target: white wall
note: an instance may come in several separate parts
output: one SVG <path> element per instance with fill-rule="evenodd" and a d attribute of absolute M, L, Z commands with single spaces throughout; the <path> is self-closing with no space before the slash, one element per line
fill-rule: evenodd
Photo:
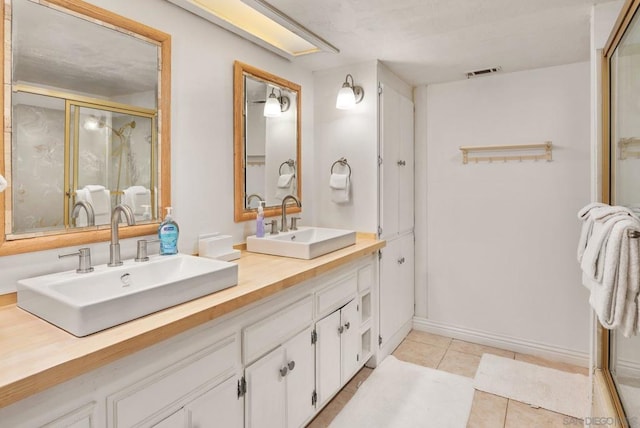
<path fill-rule="evenodd" d="M 377 124 L 377 63 L 373 61 L 352 66 L 314 73 L 315 101 L 314 105 L 315 147 L 316 187 L 313 199 L 317 201 L 317 225 L 346 228 L 364 232 L 375 232 L 377 228 L 377 150 L 378 133 Z M 330 170 L 333 163 L 341 157 L 345 157 L 352 169 L 351 182 L 351 199 L 349 203 L 339 204 L 332 203 L 329 185 Z M 364 88 L 364 99 L 351 110 L 340 110 L 335 108 L 336 96 L 348 72 L 352 75 L 356 84 Z M 303 182 L 303 190 L 306 195 L 310 188 Z"/>
<path fill-rule="evenodd" d="M 303 191 L 311 190 L 303 196 L 303 224 L 313 223 L 313 201 L 311 192 L 314 187 L 313 130 L 313 80 L 311 72 L 296 66 L 284 59 L 163 0 L 90 0 L 94 4 L 171 34 L 172 38 L 172 205 L 180 228 L 179 251 L 187 253 L 197 252 L 197 234 L 218 231 L 233 235 L 235 242 L 242 242 L 245 235 L 255 232 L 255 222 L 234 223 L 233 216 L 233 60 L 240 60 L 302 85 L 302 101 Z M 57 255 L 72 249 L 59 249 L 29 254 L 0 257 L 0 293 L 14 291 L 16 279 L 63 270 L 72 269 L 77 262 L 70 258 L 58 261 Z M 94 264 L 106 263 L 108 259 L 108 241 L 90 245 Z M 135 239 L 121 241 L 123 258 L 132 258 L 135 254 Z M 336 88 L 342 83 L 338 78 Z"/>
<path fill-rule="evenodd" d="M 585 360 L 588 353 L 589 319 L 587 292 L 581 285 L 579 267 L 574 257 L 579 227 L 576 212 L 589 201 L 590 147 L 590 100 L 589 63 L 568 65 L 485 77 L 431 86 L 416 91 L 416 123 L 426 122 L 426 127 L 418 125 L 416 170 L 417 224 L 426 219 L 426 230 L 417 227 L 417 248 L 426 245 L 426 255 L 421 251 L 415 266 L 426 263 L 426 275 L 416 275 L 419 317 L 427 317 L 426 324 L 500 340 L 503 346 L 515 345 L 541 350 L 551 350 Z M 458 146 L 537 143 L 548 140 L 554 143 L 553 161 L 462 164 Z"/>

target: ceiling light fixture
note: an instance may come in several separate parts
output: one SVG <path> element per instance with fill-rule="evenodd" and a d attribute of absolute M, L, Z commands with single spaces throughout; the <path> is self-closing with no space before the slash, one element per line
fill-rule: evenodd
<path fill-rule="evenodd" d="M 347 75 L 341 89 L 339 90 L 336 102 L 336 108 L 341 109 L 351 109 L 357 104 L 361 102 L 364 96 L 364 89 L 360 86 L 355 86 L 353 78 L 351 74 L 347 74 Z M 351 79 L 351 83 L 349 83 L 349 79 Z"/>
<path fill-rule="evenodd" d="M 201 17 L 217 25 L 241 36 L 290 60 L 298 56 L 322 51 L 338 53 L 339 49 L 280 11 L 264 0 L 167 0 L 172 3 Z"/>
<path fill-rule="evenodd" d="M 276 117 L 280 116 L 289 109 L 290 105 L 290 101 L 288 97 L 282 95 L 279 88 L 279 96 L 275 96 L 275 88 L 272 88 L 271 93 L 268 97 L 265 103 L 264 112 L 264 117 Z"/>

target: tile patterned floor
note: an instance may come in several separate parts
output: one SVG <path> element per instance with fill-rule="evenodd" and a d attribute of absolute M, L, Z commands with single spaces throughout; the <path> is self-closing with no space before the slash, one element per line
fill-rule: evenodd
<path fill-rule="evenodd" d="M 404 361 L 473 378 L 484 352 L 573 373 L 588 375 L 588 369 L 563 363 L 546 360 L 541 358 L 471 343 L 423 332 L 413 330 L 392 354 L 397 358 Z M 474 398 L 467 428 L 546 428 L 582 426 L 582 421 L 543 409 L 530 407 L 529 405 L 481 391 L 475 391 Z M 333 419 L 353 396 L 361 383 L 371 374 L 372 369 L 364 367 L 307 426 L 311 428 L 323 428 L 328 426 Z"/>

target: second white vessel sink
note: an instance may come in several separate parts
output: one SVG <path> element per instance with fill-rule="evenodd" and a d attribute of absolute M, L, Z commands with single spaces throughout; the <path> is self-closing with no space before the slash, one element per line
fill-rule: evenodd
<path fill-rule="evenodd" d="M 299 230 L 285 232 L 273 235 L 267 233 L 264 238 L 259 238 L 252 236 L 247 237 L 247 251 L 303 259 L 312 259 L 348 246 L 355 244 L 356 240 L 356 232 L 348 230 L 313 227 L 299 227 Z"/>
<path fill-rule="evenodd" d="M 19 307 L 77 336 L 84 336 L 205 295 L 236 285 L 238 281 L 238 266 L 233 263 L 181 254 L 167 256 L 153 256 L 150 261 L 139 263 L 129 260 L 119 267 L 96 266 L 94 272 L 83 274 L 69 271 L 20 280 L 17 284 L 17 303 Z"/>

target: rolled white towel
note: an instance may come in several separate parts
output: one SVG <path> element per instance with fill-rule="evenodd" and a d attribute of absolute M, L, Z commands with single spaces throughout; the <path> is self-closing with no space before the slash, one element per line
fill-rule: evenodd
<path fill-rule="evenodd" d="M 334 203 L 344 203 L 349 202 L 350 198 L 350 179 L 348 174 L 344 174 L 332 173 L 330 177 L 329 184 L 331 191 L 331 198 Z"/>
<path fill-rule="evenodd" d="M 5 190 L 6 190 L 8 184 L 4 176 L 0 175 L 0 192 L 2 192 Z"/>
<path fill-rule="evenodd" d="M 144 213 L 144 205 L 150 205 L 150 190 L 143 186 L 135 185 L 136 186 L 131 186 L 123 191 L 124 195 L 123 202 L 131 208 L 135 216 L 139 220 Z"/>
<path fill-rule="evenodd" d="M 294 172 L 289 174 L 281 174 L 278 178 L 275 197 L 280 200 L 283 200 L 286 195 L 290 194 L 294 194 L 295 188 L 295 182 L 294 178 L 295 176 Z"/>
<path fill-rule="evenodd" d="M 86 185 L 83 189 L 85 190 L 88 202 L 92 205 L 95 215 L 95 225 L 110 224 L 111 210 L 111 196 L 110 191 L 101 185 Z"/>

